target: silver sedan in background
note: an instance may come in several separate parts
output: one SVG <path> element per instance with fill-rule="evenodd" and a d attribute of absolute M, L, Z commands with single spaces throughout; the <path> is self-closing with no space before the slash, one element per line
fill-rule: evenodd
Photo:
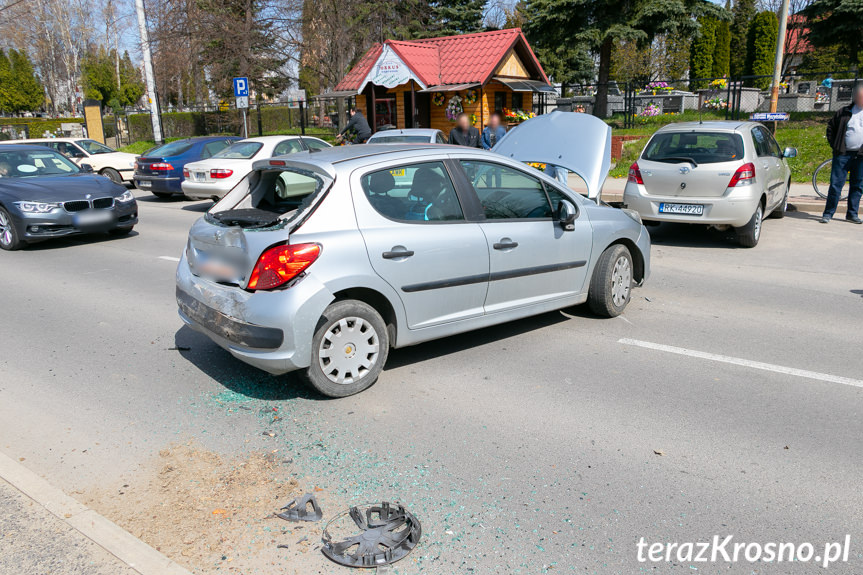
<path fill-rule="evenodd" d="M 440 130 L 424 128 L 411 128 L 409 129 L 394 129 L 379 131 L 372 135 L 366 143 L 383 144 L 404 144 L 408 143 L 443 144 L 447 144 L 447 138 Z"/>
<path fill-rule="evenodd" d="M 644 220 L 714 225 L 719 228 L 734 227 L 739 243 L 745 247 L 754 247 L 760 239 L 763 219 L 768 216 L 784 217 L 789 192 L 791 171 L 786 158 L 796 157 L 796 149 L 780 147 L 769 130 L 759 123 L 732 121 L 673 123 L 658 130 L 647 144 L 640 157 L 630 168 L 623 199 L 625 207 L 636 210 Z"/>
<path fill-rule="evenodd" d="M 555 163 L 577 173 L 588 185 L 588 196 L 597 197 L 610 165 L 611 130 L 602 120 L 583 114 L 555 112 L 525 122 L 502 139 L 494 153 L 462 147 L 434 145 L 369 145 L 334 148 L 314 153 L 303 152 L 256 162 L 254 171 L 195 223 L 177 270 L 177 298 L 181 319 L 241 360 L 274 374 L 302 369 L 310 383 L 324 395 L 342 398 L 372 386 L 384 366 L 390 347 L 401 347 L 587 302 L 594 313 L 611 318 L 623 312 L 632 292 L 649 274 L 650 240 L 636 213 L 604 206 L 569 189 L 523 162 Z"/>

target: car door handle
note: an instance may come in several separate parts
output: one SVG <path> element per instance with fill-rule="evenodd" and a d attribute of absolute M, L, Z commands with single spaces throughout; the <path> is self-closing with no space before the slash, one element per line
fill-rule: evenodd
<path fill-rule="evenodd" d="M 492 245 L 495 250 L 503 250 L 515 248 L 518 246 L 518 243 L 508 239 L 509 238 L 504 238 L 499 242 Z"/>
<path fill-rule="evenodd" d="M 415 252 L 411 250 L 407 250 L 402 248 L 402 249 L 383 252 L 381 256 L 385 259 L 392 259 L 405 258 L 413 256 Z"/>

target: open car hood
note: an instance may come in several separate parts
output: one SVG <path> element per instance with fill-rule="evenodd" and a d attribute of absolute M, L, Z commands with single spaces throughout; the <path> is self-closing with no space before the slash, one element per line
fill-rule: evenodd
<path fill-rule="evenodd" d="M 595 116 L 582 113 L 556 111 L 541 115 L 524 122 L 508 132 L 492 150 L 497 153 L 524 162 L 535 162 L 559 166 L 576 173 L 585 181 L 588 189 L 588 198 L 599 200 L 601 189 L 611 165 L 611 127 Z"/>

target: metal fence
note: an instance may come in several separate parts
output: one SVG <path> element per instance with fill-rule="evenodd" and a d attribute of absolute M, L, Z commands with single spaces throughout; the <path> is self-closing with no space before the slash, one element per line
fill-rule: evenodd
<path fill-rule="evenodd" d="M 565 87 L 566 95 L 557 100 L 557 109 L 589 113 L 619 119 L 624 128 L 634 127 L 640 119 L 667 114 L 700 113 L 711 112 L 724 118 L 737 120 L 746 118 L 752 113 L 769 111 L 770 107 L 772 76 L 744 76 L 737 78 L 703 78 L 641 82 L 623 82 L 611 81 L 605 84 L 589 84 L 569 85 Z M 776 111 L 801 114 L 832 113 L 850 102 L 853 88 L 858 81 L 855 71 L 841 71 L 830 74 L 830 81 L 823 83 L 829 74 L 788 74 L 783 77 Z"/>

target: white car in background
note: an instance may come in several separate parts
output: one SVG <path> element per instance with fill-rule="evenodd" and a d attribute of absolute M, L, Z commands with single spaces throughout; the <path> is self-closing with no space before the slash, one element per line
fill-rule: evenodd
<path fill-rule="evenodd" d="M 91 166 L 94 172 L 106 177 L 117 183 L 132 182 L 134 173 L 134 163 L 137 157 L 133 154 L 117 151 L 94 140 L 81 138 L 44 138 L 40 139 L 30 139 L 14 141 L 9 143 L 31 144 L 45 146 L 50 148 L 62 154 L 78 165 L 87 164 Z"/>
<path fill-rule="evenodd" d="M 440 130 L 424 128 L 412 128 L 410 129 L 394 129 L 379 131 L 372 135 L 366 143 L 371 144 L 404 144 L 408 143 L 435 144 L 447 144 L 447 138 Z"/>
<path fill-rule="evenodd" d="M 251 170 L 255 161 L 305 151 L 315 151 L 331 147 L 328 143 L 317 138 L 305 136 L 264 136 L 251 138 L 236 142 L 208 159 L 187 164 L 183 172 L 184 178 L 181 185 L 184 195 L 193 199 L 220 199 L 247 175 Z"/>

